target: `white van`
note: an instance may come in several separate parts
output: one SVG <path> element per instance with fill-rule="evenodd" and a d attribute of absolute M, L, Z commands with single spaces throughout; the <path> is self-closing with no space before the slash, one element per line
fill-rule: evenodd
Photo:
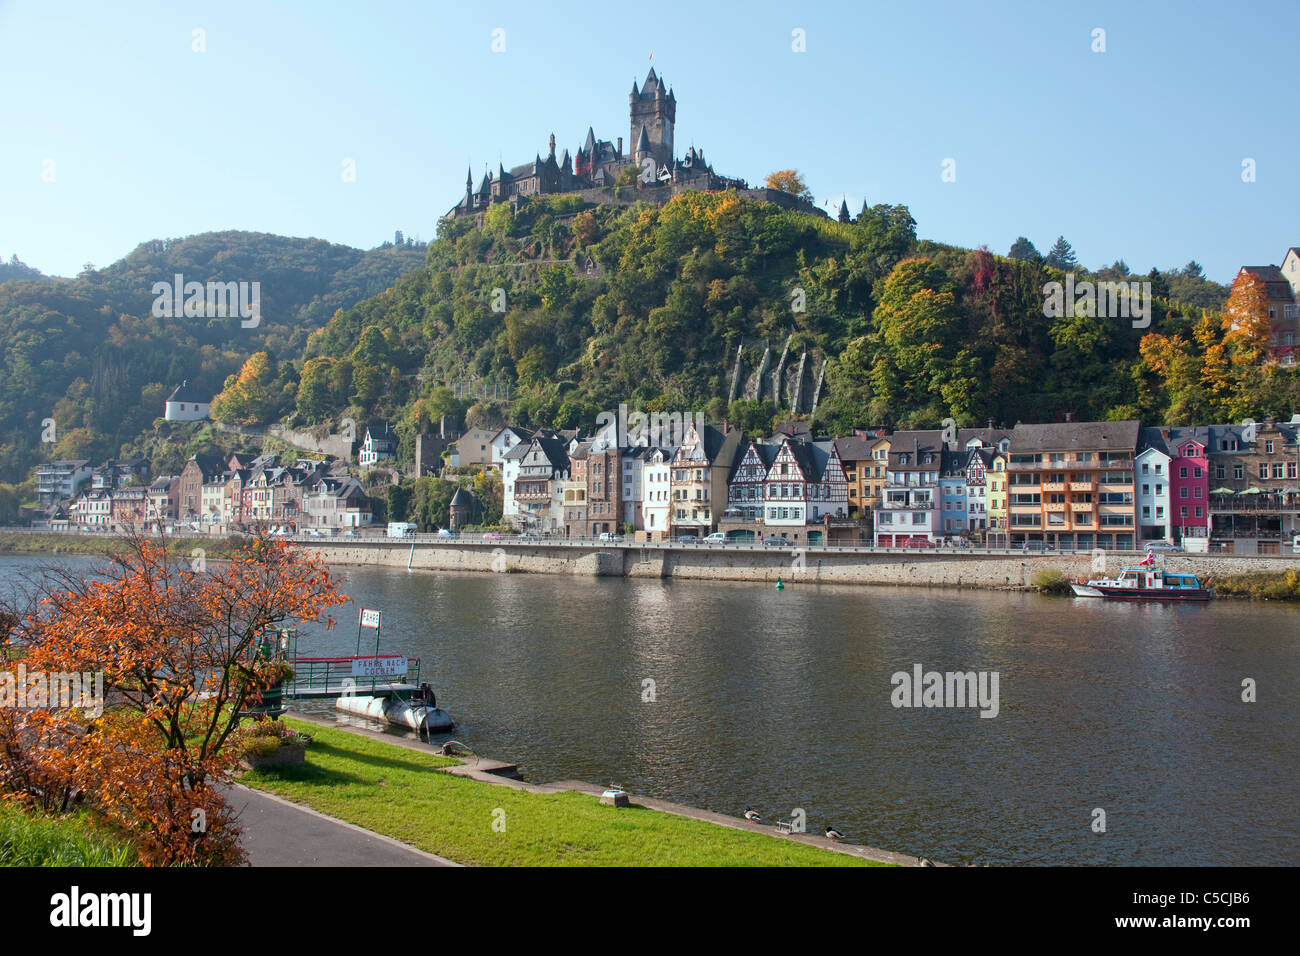
<path fill-rule="evenodd" d="M 704 538 L 704 543 L 715 544 L 725 544 L 727 540 L 726 532 L 714 532 Z"/>
<path fill-rule="evenodd" d="M 409 522 L 389 522 L 386 535 L 390 538 L 400 538 L 412 536 L 416 533 L 417 525 Z"/>

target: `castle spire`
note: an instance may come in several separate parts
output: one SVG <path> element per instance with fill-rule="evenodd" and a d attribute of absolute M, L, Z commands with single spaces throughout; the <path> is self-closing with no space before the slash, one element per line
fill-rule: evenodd
<path fill-rule="evenodd" d="M 646 126 L 643 122 L 641 126 L 636 148 L 636 153 L 649 155 L 651 151 L 651 147 Z"/>
<path fill-rule="evenodd" d="M 555 160 L 556 142 L 554 133 L 552 132 L 549 138 L 549 159 Z"/>
<path fill-rule="evenodd" d="M 838 214 L 838 221 L 842 223 L 848 223 L 850 220 L 850 215 L 847 206 L 846 199 L 842 199 Z"/>

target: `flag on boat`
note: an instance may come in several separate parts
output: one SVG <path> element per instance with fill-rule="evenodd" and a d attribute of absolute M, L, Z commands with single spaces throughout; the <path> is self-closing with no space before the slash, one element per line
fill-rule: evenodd
<path fill-rule="evenodd" d="M 1146 557 L 1140 562 L 1140 566 L 1152 566 L 1155 562 L 1155 557 L 1153 551 L 1148 551 Z"/>

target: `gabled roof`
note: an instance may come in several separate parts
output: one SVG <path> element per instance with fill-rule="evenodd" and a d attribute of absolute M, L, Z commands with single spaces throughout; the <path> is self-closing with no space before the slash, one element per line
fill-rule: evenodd
<path fill-rule="evenodd" d="M 166 402 L 177 402 L 210 403 L 211 397 L 200 392 L 185 380 L 170 395 Z"/>
<path fill-rule="evenodd" d="M 224 471 L 226 467 L 226 460 L 220 456 L 203 453 L 192 455 L 189 460 L 195 462 L 205 480 L 211 476 Z"/>
<path fill-rule="evenodd" d="M 449 503 L 449 507 L 464 508 L 472 508 L 473 504 L 473 497 L 463 488 L 458 487 Z"/>
<path fill-rule="evenodd" d="M 1011 431 L 1010 454 L 1031 453 L 1045 451 L 1097 450 L 1136 450 L 1140 424 L 1135 420 L 1106 422 L 1082 422 L 1018 425 Z"/>
<path fill-rule="evenodd" d="M 1266 266 L 1243 266 L 1240 271 L 1253 274 L 1264 283 L 1267 295 L 1270 300 L 1294 302 L 1294 294 L 1291 286 L 1277 265 Z"/>
<path fill-rule="evenodd" d="M 888 460 L 888 469 L 895 471 L 940 471 L 942 464 L 942 453 L 944 449 L 941 430 L 905 431 L 895 432 L 891 437 L 891 445 Z M 933 461 L 927 463 L 923 461 L 926 454 L 934 455 Z M 901 456 L 906 456 L 907 464 L 900 464 Z"/>
<path fill-rule="evenodd" d="M 867 460 L 871 458 L 871 448 L 879 439 L 868 439 L 855 436 L 849 436 L 834 439 L 840 457 L 843 462 L 852 461 Z"/>

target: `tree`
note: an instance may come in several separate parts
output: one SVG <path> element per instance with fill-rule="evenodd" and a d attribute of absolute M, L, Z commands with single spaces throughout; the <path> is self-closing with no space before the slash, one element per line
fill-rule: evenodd
<path fill-rule="evenodd" d="M 1183 267 L 1182 272 L 1185 277 L 1196 279 L 1205 277 L 1202 267 L 1195 260 L 1191 260 Z"/>
<path fill-rule="evenodd" d="M 1021 236 L 1011 245 L 1007 257 L 1030 262 L 1042 262 L 1042 257 L 1032 242 L 1025 237 Z"/>
<path fill-rule="evenodd" d="M 276 380 L 277 369 L 268 351 L 263 350 L 255 353 L 246 360 L 238 374 L 228 377 L 222 392 L 212 400 L 211 415 L 214 420 L 241 425 L 261 425 L 274 420 L 279 414 L 279 396 L 273 387 Z"/>
<path fill-rule="evenodd" d="M 449 518 L 449 504 L 457 488 L 456 483 L 428 476 L 416 479 L 407 519 L 414 521 L 422 531 L 431 531 L 448 526 Z"/>
<path fill-rule="evenodd" d="M 412 484 L 403 483 L 388 486 L 386 490 L 387 516 L 389 521 L 406 521 L 414 489 Z"/>
<path fill-rule="evenodd" d="M 813 197 L 800 173 L 794 169 L 786 169 L 773 172 L 766 177 L 765 184 L 768 188 L 781 191 L 805 200 L 811 201 Z"/>
<path fill-rule="evenodd" d="M 1078 260 L 1071 246 L 1062 235 L 1058 237 L 1046 257 L 1046 265 L 1064 271 L 1070 271 L 1078 267 Z"/>
<path fill-rule="evenodd" d="M 83 714 L 67 704 L 88 706 L 84 700 L 28 711 L 0 708 L 0 787 L 24 800 L 59 812 L 80 789 L 110 821 L 134 835 L 145 863 L 232 863 L 240 856 L 219 788 L 227 783 L 236 758 L 232 746 L 243 711 L 284 678 L 283 666 L 266 653 L 265 635 L 279 624 L 323 620 L 332 627 L 328 609 L 345 601 L 321 563 L 289 543 L 258 537 L 228 563 L 194 567 L 186 556 L 131 533 L 108 565 L 85 579 L 64 571 L 44 580 L 31 607 L 6 609 L 17 622 L 12 633 L 29 648 L 24 663 L 32 673 L 102 673 L 104 712 Z"/>

